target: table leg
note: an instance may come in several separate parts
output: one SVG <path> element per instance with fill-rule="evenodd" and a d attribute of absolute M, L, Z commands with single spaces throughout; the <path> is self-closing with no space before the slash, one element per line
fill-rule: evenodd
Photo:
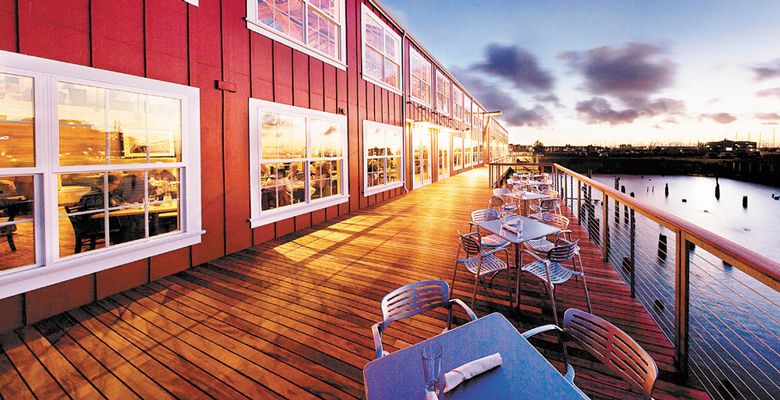
<path fill-rule="evenodd" d="M 514 243 L 515 251 L 515 262 L 516 282 L 515 299 L 518 312 L 520 311 L 520 299 L 519 295 L 520 291 L 520 277 L 521 273 L 520 266 L 520 243 Z"/>

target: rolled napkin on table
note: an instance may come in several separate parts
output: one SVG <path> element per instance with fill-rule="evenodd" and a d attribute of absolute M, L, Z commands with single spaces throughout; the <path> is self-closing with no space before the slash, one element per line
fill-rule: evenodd
<path fill-rule="evenodd" d="M 500 353 L 496 353 L 467 363 L 466 363 L 444 374 L 444 384 L 445 386 L 443 392 L 446 393 L 453 389 L 464 381 L 489 370 L 499 366 L 502 364 L 502 359 Z"/>

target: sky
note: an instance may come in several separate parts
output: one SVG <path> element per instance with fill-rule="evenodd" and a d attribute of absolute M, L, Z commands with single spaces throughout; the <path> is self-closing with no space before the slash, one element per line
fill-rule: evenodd
<path fill-rule="evenodd" d="M 488 109 L 503 111 L 500 120 L 510 133 L 510 143 L 531 144 L 538 139 L 546 145 L 623 144 L 646 145 L 660 143 L 694 144 L 722 138 L 759 141 L 768 146 L 780 141 L 780 128 L 780 0 L 705 1 L 557 0 L 536 1 L 488 0 L 381 0 L 383 4 Z"/>

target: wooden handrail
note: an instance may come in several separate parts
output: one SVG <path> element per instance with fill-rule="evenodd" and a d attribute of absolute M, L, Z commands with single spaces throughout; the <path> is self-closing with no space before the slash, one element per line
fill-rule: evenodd
<path fill-rule="evenodd" d="M 776 291 L 780 291 L 780 263 L 768 258 L 686 220 L 641 201 L 560 165 L 556 163 L 554 166 L 557 170 L 569 175 L 580 181 L 597 189 L 611 198 L 629 206 L 641 214 L 671 230 L 684 232 L 689 241 L 701 247 L 706 251 L 718 257 L 765 284 Z"/>

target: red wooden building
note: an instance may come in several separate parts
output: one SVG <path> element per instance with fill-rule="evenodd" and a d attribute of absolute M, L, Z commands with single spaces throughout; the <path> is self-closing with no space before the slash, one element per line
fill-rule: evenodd
<path fill-rule="evenodd" d="M 0 0 L 0 333 L 315 224 L 381 202 L 506 154 L 506 132 L 450 73 L 382 7 L 373 0 L 224 1 L 144 0 Z"/>

